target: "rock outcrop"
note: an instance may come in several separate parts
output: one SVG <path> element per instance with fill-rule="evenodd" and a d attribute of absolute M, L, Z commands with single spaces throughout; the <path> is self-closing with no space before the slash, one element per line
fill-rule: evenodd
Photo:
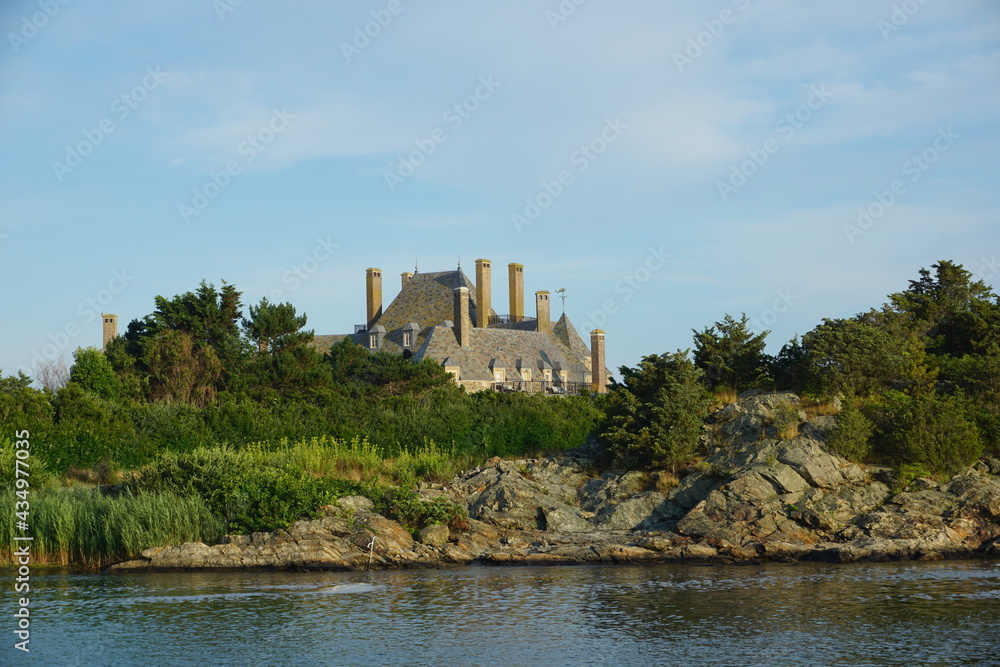
<path fill-rule="evenodd" d="M 115 565 L 112 571 L 223 568 L 353 569 L 444 566 L 477 562 L 539 564 L 605 562 L 808 560 L 831 561 L 963 558 L 977 556 L 1000 557 L 1000 460 L 988 459 L 941 485 L 923 478 L 903 493 L 891 491 L 889 470 L 850 463 L 825 448 L 826 436 L 836 419 L 798 411 L 798 398 L 790 394 L 765 394 L 745 398 L 716 412 L 707 422 L 701 444 L 711 453 L 676 479 L 666 473 L 608 471 L 598 474 L 591 458 L 581 451 L 550 459 L 499 461 L 464 473 L 445 486 L 423 490 L 425 496 L 445 494 L 468 508 L 469 529 L 454 533 L 442 526 L 425 527 L 415 537 L 397 523 L 375 513 L 369 500 L 358 497 L 343 498 L 318 520 L 296 522 L 286 530 L 225 538 L 219 545 L 190 544 L 145 550 L 141 559 Z M 780 433 L 772 423 L 778 410 L 784 419 Z"/>

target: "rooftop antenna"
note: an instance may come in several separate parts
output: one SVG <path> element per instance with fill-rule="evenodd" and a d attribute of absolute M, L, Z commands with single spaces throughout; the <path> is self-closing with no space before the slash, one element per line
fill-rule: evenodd
<path fill-rule="evenodd" d="M 567 297 L 567 288 L 561 288 L 555 291 L 559 296 L 562 301 L 562 311 L 565 316 L 565 300 Z"/>

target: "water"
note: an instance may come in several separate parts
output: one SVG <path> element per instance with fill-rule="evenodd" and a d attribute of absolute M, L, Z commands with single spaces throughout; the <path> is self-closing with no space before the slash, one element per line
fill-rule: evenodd
<path fill-rule="evenodd" d="M 0 663 L 9 664 L 76 665 L 852 665 L 1000 665 L 1000 562 L 963 562 L 855 564 L 771 564 L 760 566 L 715 566 L 474 567 L 448 570 L 354 573 L 197 573 L 121 575 L 33 574 L 31 656 L 13 649 L 13 617 L 3 613 Z"/>

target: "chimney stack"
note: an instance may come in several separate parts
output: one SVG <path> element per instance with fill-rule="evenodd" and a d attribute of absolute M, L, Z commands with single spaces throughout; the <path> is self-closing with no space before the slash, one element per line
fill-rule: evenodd
<path fill-rule="evenodd" d="M 454 301 L 454 313 L 453 317 L 454 331 L 459 346 L 465 348 L 470 344 L 472 324 L 470 317 L 469 306 L 469 288 L 462 286 L 453 289 Z"/>
<path fill-rule="evenodd" d="M 491 261 L 487 259 L 476 259 L 476 271 L 477 327 L 484 328 L 488 326 L 491 309 Z"/>
<path fill-rule="evenodd" d="M 547 291 L 536 291 L 536 330 L 540 332 L 547 333 L 551 333 L 550 304 L 550 293 Z"/>
<path fill-rule="evenodd" d="M 591 371 L 592 391 L 599 394 L 607 393 L 607 376 L 605 368 L 605 334 L 602 330 L 596 329 L 591 332 Z"/>
<path fill-rule="evenodd" d="M 382 314 L 382 270 L 378 268 L 368 268 L 366 271 L 366 291 L 367 313 L 367 327 L 369 331 Z"/>
<path fill-rule="evenodd" d="M 118 316 L 115 314 L 102 314 L 103 326 L 102 351 L 106 350 L 107 345 L 110 341 L 118 336 Z"/>
<path fill-rule="evenodd" d="M 523 265 L 518 263 L 511 263 L 508 265 L 509 273 L 509 291 L 510 309 L 509 314 L 512 322 L 521 322 L 524 318 L 524 295 L 523 272 Z"/>
<path fill-rule="evenodd" d="M 414 275 L 412 272 L 403 272 L 401 275 L 401 289 L 405 288 L 407 284 L 411 281 Z"/>

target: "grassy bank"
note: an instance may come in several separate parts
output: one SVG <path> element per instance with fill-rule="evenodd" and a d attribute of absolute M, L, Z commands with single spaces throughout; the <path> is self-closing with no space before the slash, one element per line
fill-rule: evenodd
<path fill-rule="evenodd" d="M 487 452 L 478 457 L 439 447 L 434 442 L 418 447 L 385 449 L 362 439 L 342 440 L 325 436 L 302 439 L 252 443 L 239 449 L 227 446 L 197 448 L 190 452 L 163 452 L 156 461 L 138 469 L 86 471 L 92 476 L 104 476 L 112 485 L 67 485 L 68 480 L 45 473 L 43 460 L 32 460 L 37 469 L 28 494 L 32 563 L 97 568 L 138 556 L 146 548 L 195 541 L 214 543 L 224 534 L 274 530 L 301 518 L 317 516 L 319 508 L 345 495 L 362 494 L 374 499 L 380 510 L 416 530 L 428 523 L 462 520 L 458 508 L 417 503 L 407 491 L 421 482 L 443 481 L 464 468 L 481 464 Z M 9 521 L 0 528 L 0 562 L 12 564 L 13 536 L 24 534 Z M 0 495 L 0 511 L 11 518 L 17 510 L 14 488 L 9 485 Z M 5 447 L 1 451 L 4 462 L 12 463 L 13 448 Z"/>

